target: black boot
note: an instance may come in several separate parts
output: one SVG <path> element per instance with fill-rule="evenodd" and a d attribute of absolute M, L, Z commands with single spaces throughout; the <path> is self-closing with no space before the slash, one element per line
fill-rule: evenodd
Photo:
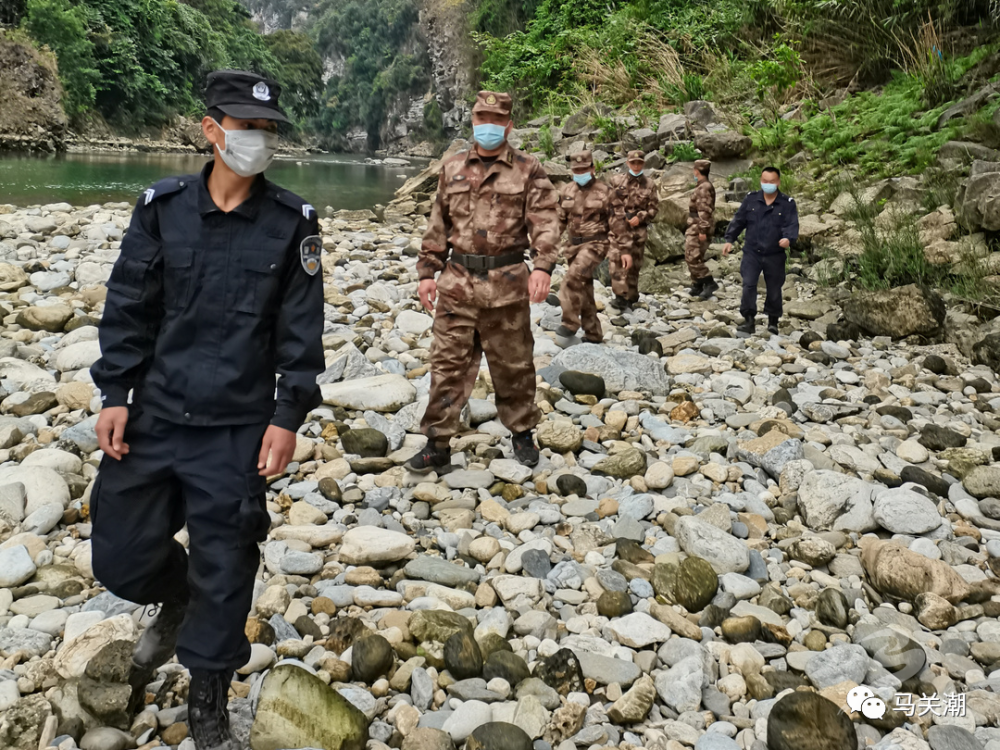
<path fill-rule="evenodd" d="M 719 286 L 712 276 L 704 278 L 702 288 L 698 296 L 703 300 L 708 300 L 719 290 Z"/>
<path fill-rule="evenodd" d="M 745 319 L 743 323 L 739 325 L 737 329 L 738 333 L 743 334 L 746 336 L 749 336 L 753 334 L 755 330 L 755 323 L 753 319 L 747 318 L 749 319 Z"/>
<path fill-rule="evenodd" d="M 152 679 L 157 669 L 169 660 L 175 652 L 179 631 L 185 617 L 190 595 L 186 585 L 183 592 L 162 603 L 156 616 L 143 632 L 133 651 L 129 683 L 132 689 L 128 708 L 131 716 L 137 714 L 145 704 L 145 687 Z"/>
<path fill-rule="evenodd" d="M 434 440 L 428 440 L 424 449 L 405 464 L 407 470 L 420 474 L 428 473 L 433 470 L 440 473 L 451 465 L 451 456 L 450 447 L 446 444 L 442 446 L 437 445 Z"/>
<path fill-rule="evenodd" d="M 779 335 L 779 326 L 778 328 L 779 319 L 775 317 L 769 319 L 767 330 L 773 335 Z"/>
<path fill-rule="evenodd" d="M 227 671 L 210 671 L 193 670 L 189 692 L 188 711 L 188 722 L 197 750 L 240 750 L 239 744 L 231 733 L 228 706 L 228 692 L 231 673 Z"/>
<path fill-rule="evenodd" d="M 692 297 L 696 297 L 700 295 L 705 284 L 706 279 L 696 279 L 688 290 L 688 295 Z"/>
<path fill-rule="evenodd" d="M 555 332 L 555 340 L 557 345 L 561 348 L 566 349 L 579 343 L 575 331 L 570 331 L 565 325 L 560 325 Z"/>
<path fill-rule="evenodd" d="M 616 294 L 613 298 L 610 303 L 611 307 L 619 311 L 623 311 L 627 310 L 631 306 L 628 300 L 622 296 Z"/>
<path fill-rule="evenodd" d="M 515 458 L 522 464 L 526 466 L 533 467 L 537 465 L 539 461 L 539 451 L 535 444 L 530 430 L 513 435 L 512 441 Z"/>

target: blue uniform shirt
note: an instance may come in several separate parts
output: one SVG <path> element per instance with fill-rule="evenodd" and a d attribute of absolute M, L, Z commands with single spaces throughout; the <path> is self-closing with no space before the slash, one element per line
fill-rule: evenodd
<path fill-rule="evenodd" d="M 133 391 L 132 403 L 155 416 L 183 425 L 214 426 L 268 422 L 295 432 L 311 409 L 322 403 L 316 376 L 325 369 L 322 336 L 324 326 L 322 276 L 315 264 L 309 273 L 299 247 L 310 248 L 314 260 L 319 246 L 318 218 L 311 205 L 259 176 L 248 199 L 229 214 L 218 209 L 205 184 L 214 164 L 209 163 L 202 174 L 169 178 L 154 185 L 139 200 L 107 285 L 108 293 L 99 332 L 102 356 L 90 370 L 106 407 L 127 406 L 129 390 Z"/>
<path fill-rule="evenodd" d="M 779 191 L 774 201 L 770 206 L 766 204 L 763 191 L 757 191 L 751 193 L 746 197 L 728 228 L 725 235 L 725 241 L 732 244 L 745 229 L 744 252 L 752 252 L 762 255 L 766 255 L 786 252 L 779 245 L 780 239 L 787 239 L 794 243 L 799 233 L 799 226 L 797 208 L 794 199 Z"/>

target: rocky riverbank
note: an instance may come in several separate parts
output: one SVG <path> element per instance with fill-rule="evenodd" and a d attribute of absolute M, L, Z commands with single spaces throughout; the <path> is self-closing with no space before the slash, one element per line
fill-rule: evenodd
<path fill-rule="evenodd" d="M 658 750 L 997 750 L 1000 746 L 1000 434 L 1000 387 L 995 370 L 967 358 L 996 356 L 994 327 L 920 288 L 860 296 L 815 285 L 804 268 L 790 274 L 785 291 L 789 314 L 778 337 L 735 338 L 738 258 L 709 261 L 724 289 L 709 303 L 686 298 L 684 268 L 666 261 L 654 268 L 665 289 L 621 317 L 606 307 L 611 290 L 596 286 L 607 342 L 560 351 L 553 339 L 560 311 L 550 303 L 534 306 L 542 462 L 532 471 L 512 461 L 508 432 L 497 420 L 488 370 L 479 375 L 450 474 L 413 477 L 401 465 L 424 444 L 417 428 L 427 393 L 431 318 L 418 307 L 415 264 L 426 199 L 418 192 L 385 209 L 382 223 L 370 212 L 330 212 L 323 220 L 327 370 L 321 378 L 324 401 L 300 432 L 294 463 L 269 485 L 271 520 L 248 627 L 253 657 L 232 681 L 231 707 L 238 732 L 256 750 L 301 746 L 380 750 L 651 748 Z M 0 206 L 0 412 L 0 747 L 101 750 L 193 746 L 185 725 L 187 674 L 176 662 L 162 668 L 137 719 L 125 718 L 127 656 L 147 618 L 142 610 L 103 591 L 90 566 L 89 492 L 100 457 L 93 428 L 100 402 L 89 378 L 108 276 L 130 215 L 127 203 L 76 209 L 65 204 L 28 208 Z M 847 712 L 847 693 L 863 683 L 890 707 L 881 719 Z M 893 707 L 908 693 L 939 696 L 935 709 L 906 715 Z M 946 695 L 965 695 L 963 716 L 944 709 Z"/>

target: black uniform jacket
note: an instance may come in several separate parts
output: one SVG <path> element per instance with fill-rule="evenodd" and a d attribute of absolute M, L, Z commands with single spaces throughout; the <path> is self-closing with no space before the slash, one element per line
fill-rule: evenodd
<path fill-rule="evenodd" d="M 786 252 L 779 245 L 780 240 L 787 239 L 794 243 L 798 239 L 799 229 L 799 221 L 797 207 L 793 198 L 779 191 L 773 203 L 768 207 L 762 190 L 751 193 L 746 197 L 728 228 L 725 235 L 725 242 L 733 243 L 745 229 L 746 235 L 743 250 L 763 255 Z"/>
<path fill-rule="evenodd" d="M 322 399 L 315 378 L 324 369 L 322 272 L 308 274 L 299 253 L 305 239 L 315 254 L 320 232 L 315 210 L 301 198 L 258 176 L 251 197 L 230 213 L 221 212 L 214 203 L 205 184 L 213 166 L 210 162 L 200 175 L 173 177 L 157 183 L 140 197 L 107 286 L 108 293 L 99 335 L 103 355 L 90 370 L 106 407 L 127 405 L 129 390 L 133 390 L 132 402 L 151 414 L 178 424 L 216 426 L 269 422 L 294 432 Z"/>

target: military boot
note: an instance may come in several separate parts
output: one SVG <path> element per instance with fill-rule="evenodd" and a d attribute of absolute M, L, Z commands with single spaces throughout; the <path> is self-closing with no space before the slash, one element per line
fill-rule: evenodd
<path fill-rule="evenodd" d="M 719 289 L 719 285 L 712 276 L 708 276 L 703 281 L 703 285 L 698 295 L 703 300 L 709 300 Z"/>
<path fill-rule="evenodd" d="M 228 708 L 228 695 L 230 676 L 229 671 L 214 671 L 192 670 L 188 707 L 188 722 L 197 750 L 241 750 L 240 745 L 231 732 Z"/>
<path fill-rule="evenodd" d="M 159 607 L 156 616 L 143 632 L 133 651 L 129 683 L 132 690 L 129 702 L 129 713 L 133 716 L 141 710 L 145 703 L 145 687 L 152 679 L 157 669 L 169 660 L 175 652 L 179 631 L 187 611 L 190 593 L 186 585 L 183 592 L 162 603 Z"/>
<path fill-rule="evenodd" d="M 629 300 L 622 296 L 616 294 L 610 303 L 613 308 L 621 312 L 627 311 L 631 308 L 632 304 Z"/>
<path fill-rule="evenodd" d="M 705 279 L 696 279 L 688 290 L 688 295 L 691 297 L 695 297 L 699 296 L 703 288 L 705 283 Z"/>
<path fill-rule="evenodd" d="M 428 440 L 424 449 L 405 464 L 405 468 L 411 472 L 421 474 L 428 473 L 433 470 L 443 474 L 451 464 L 451 456 L 450 447 L 447 443 L 439 446 L 434 440 Z"/>
<path fill-rule="evenodd" d="M 779 335 L 779 318 L 773 317 L 769 319 L 767 330 L 773 335 Z"/>
<path fill-rule="evenodd" d="M 754 334 L 755 328 L 755 323 L 753 319 L 746 319 L 737 327 L 738 336 L 743 337 L 748 337 Z"/>
<path fill-rule="evenodd" d="M 512 441 L 515 458 L 522 464 L 526 466 L 533 467 L 537 465 L 539 461 L 539 451 L 535 444 L 531 431 L 529 430 L 513 436 Z"/>

